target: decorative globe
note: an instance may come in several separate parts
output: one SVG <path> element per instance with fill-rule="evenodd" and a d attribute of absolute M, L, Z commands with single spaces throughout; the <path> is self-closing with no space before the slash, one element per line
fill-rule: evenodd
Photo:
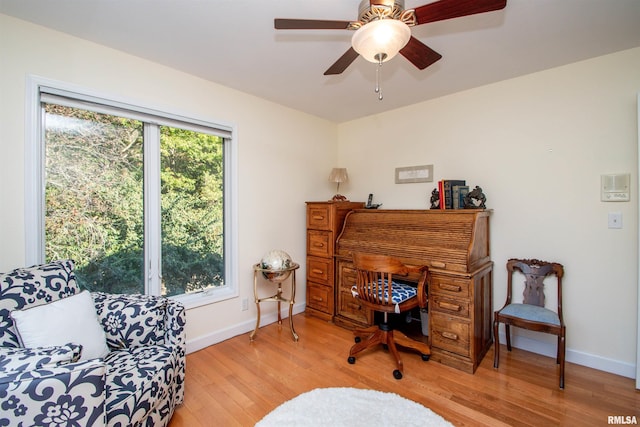
<path fill-rule="evenodd" d="M 287 279 L 291 275 L 291 270 L 285 270 L 292 266 L 293 262 L 290 256 L 285 252 L 281 250 L 271 250 L 263 256 L 259 266 L 264 270 L 269 270 L 262 272 L 263 276 L 267 279 L 273 282 L 281 282 Z"/>

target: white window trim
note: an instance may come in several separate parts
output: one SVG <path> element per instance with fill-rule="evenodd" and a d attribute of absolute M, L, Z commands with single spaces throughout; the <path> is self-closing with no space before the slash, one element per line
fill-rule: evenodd
<path fill-rule="evenodd" d="M 228 129 L 231 133 L 231 141 L 225 153 L 224 213 L 225 229 L 225 287 L 215 288 L 205 291 L 171 297 L 182 302 L 187 309 L 238 297 L 238 164 L 237 129 L 235 125 L 221 123 L 174 111 L 147 106 L 140 102 L 113 97 L 71 84 L 33 75 L 27 75 L 26 82 L 25 125 L 25 212 L 24 216 L 25 236 L 25 256 L 26 266 L 44 262 L 44 201 L 45 197 L 44 178 L 44 147 L 40 140 L 43 124 L 40 109 L 40 91 L 41 87 L 54 88 L 63 92 L 76 94 L 82 98 L 100 99 L 106 103 L 134 106 L 144 111 L 151 111 L 167 117 L 191 118 L 194 122 L 206 124 L 212 127 Z M 159 265 L 150 269 L 151 274 L 159 274 Z M 148 277 L 145 281 L 145 291 L 148 286 Z"/>
<path fill-rule="evenodd" d="M 149 274 L 144 279 L 144 285 L 145 293 L 149 293 L 151 289 L 151 283 L 156 277 L 161 281 L 161 265 L 160 254 L 157 252 L 162 242 L 156 242 L 157 237 L 161 235 L 161 223 L 160 218 L 161 202 L 159 192 L 151 190 L 160 188 L 160 180 L 158 175 L 157 182 L 152 183 L 148 177 L 152 175 L 151 170 L 160 170 L 161 160 L 159 145 L 160 135 L 160 131 L 158 127 L 144 122 L 144 131 L 145 139 L 151 140 L 151 144 L 145 143 L 143 156 L 144 160 L 144 200 L 146 224 L 144 232 L 144 241 L 151 243 L 144 246 L 144 256 L 148 263 L 146 274 Z M 153 143 L 153 147 L 149 146 Z"/>

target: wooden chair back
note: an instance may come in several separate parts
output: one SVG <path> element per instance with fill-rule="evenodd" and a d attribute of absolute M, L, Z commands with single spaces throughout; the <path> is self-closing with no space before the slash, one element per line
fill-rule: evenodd
<path fill-rule="evenodd" d="M 564 274 L 564 270 L 562 264 L 542 261 L 535 259 L 510 259 L 507 263 L 508 278 L 507 301 L 507 305 L 512 302 L 513 283 L 514 271 L 520 271 L 525 277 L 524 283 L 523 300 L 523 304 L 535 305 L 541 307 L 545 306 L 544 280 L 549 276 L 554 275 L 557 280 L 557 313 L 562 320 L 562 278 Z"/>
<path fill-rule="evenodd" d="M 417 297 L 407 301 L 399 305 L 399 311 L 405 311 L 417 306 L 426 307 L 426 283 L 428 268 L 406 265 L 396 258 L 384 255 L 360 253 L 353 253 L 352 257 L 356 271 L 356 293 L 363 304 L 376 311 L 389 312 L 397 311 L 396 306 L 390 299 L 393 292 L 393 280 L 399 276 L 406 278 L 409 273 L 421 273 L 417 286 Z"/>

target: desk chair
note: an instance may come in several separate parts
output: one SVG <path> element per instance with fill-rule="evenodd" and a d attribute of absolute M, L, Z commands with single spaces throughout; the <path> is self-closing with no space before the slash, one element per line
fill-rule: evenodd
<path fill-rule="evenodd" d="M 425 308 L 427 303 L 426 290 L 426 283 L 428 268 L 405 265 L 397 259 L 388 256 L 358 253 L 353 253 L 353 260 L 357 275 L 355 285 L 352 289 L 353 294 L 366 308 L 383 313 L 383 320 L 379 325 L 364 329 L 354 331 L 356 344 L 351 347 L 347 363 L 354 364 L 358 353 L 379 344 L 386 346 L 395 360 L 397 369 L 392 372 L 396 379 L 401 379 L 403 375 L 403 363 L 399 355 L 396 345 L 420 351 L 423 360 L 428 360 L 431 354 L 430 348 L 427 344 L 411 339 L 399 331 L 394 331 L 388 322 L 388 313 L 402 313 L 418 307 Z M 417 288 L 394 280 L 398 276 L 406 276 L 411 272 L 421 274 Z M 360 336 L 365 336 L 363 341 Z"/>
<path fill-rule="evenodd" d="M 565 326 L 562 314 L 562 279 L 564 272 L 562 264 L 546 262 L 538 260 L 511 259 L 507 262 L 508 280 L 507 297 L 504 307 L 494 313 L 494 368 L 498 368 L 499 362 L 499 323 L 504 323 L 507 346 L 508 351 L 511 351 L 510 325 L 530 330 L 556 335 L 558 340 L 556 363 L 560 365 L 559 382 L 559 387 L 564 390 L 565 344 Z M 544 279 L 549 276 L 555 276 L 557 283 L 557 312 L 545 308 Z M 524 284 L 523 303 L 512 303 L 513 279 L 514 271 L 520 271 L 524 276 L 525 280 Z"/>

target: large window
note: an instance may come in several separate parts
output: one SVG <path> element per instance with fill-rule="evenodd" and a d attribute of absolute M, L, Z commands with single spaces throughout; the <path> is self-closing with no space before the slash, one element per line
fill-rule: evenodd
<path fill-rule="evenodd" d="M 36 254 L 36 262 L 70 258 L 76 260 L 76 274 L 81 288 L 112 293 L 145 293 L 169 296 L 211 297 L 234 294 L 230 239 L 234 234 L 230 227 L 231 178 L 232 132 L 229 128 L 61 89 L 37 85 L 37 120 L 39 137 L 35 152 L 29 155 L 40 178 L 42 193 L 30 198 L 42 212 L 34 218 L 38 230 L 28 242 L 28 250 Z"/>

